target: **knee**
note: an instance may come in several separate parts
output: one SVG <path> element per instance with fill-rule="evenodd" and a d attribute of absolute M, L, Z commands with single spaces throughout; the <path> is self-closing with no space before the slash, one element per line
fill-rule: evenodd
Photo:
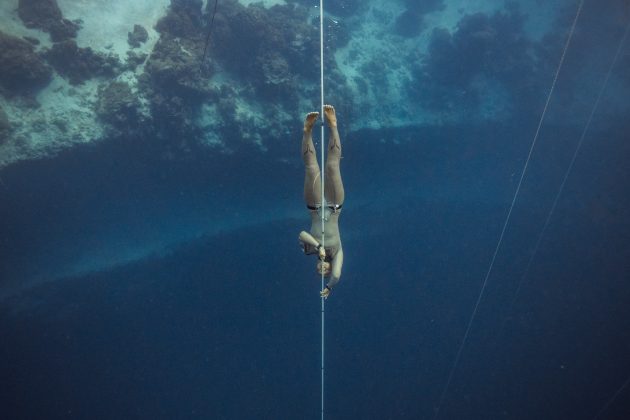
<path fill-rule="evenodd" d="M 332 172 L 339 172 L 340 168 L 340 163 L 338 160 L 334 160 L 326 163 L 326 170 Z"/>

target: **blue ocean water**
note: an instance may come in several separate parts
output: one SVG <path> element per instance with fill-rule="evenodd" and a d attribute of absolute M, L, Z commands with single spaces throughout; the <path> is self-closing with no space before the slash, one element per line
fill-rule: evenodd
<path fill-rule="evenodd" d="M 341 281 L 326 302 L 326 419 L 626 419 L 630 408 L 630 295 L 629 96 L 630 44 L 621 44 L 630 18 L 626 1 L 584 2 L 530 160 L 528 156 L 579 2 L 463 2 L 327 2 L 327 100 L 336 106 L 343 147 L 342 173 L 347 196 L 340 222 L 345 257 Z M 320 279 L 313 258 L 302 255 L 296 236 L 310 224 L 302 197 L 303 171 L 299 147 L 303 114 L 318 108 L 318 63 L 299 60 L 318 56 L 318 38 L 273 51 L 290 30 L 318 37 L 318 8 L 308 1 L 250 3 L 219 0 L 205 70 L 197 65 L 215 2 L 172 0 L 150 36 L 159 40 L 132 85 L 133 94 L 148 100 L 149 117 L 132 107 L 94 107 L 105 134 L 99 141 L 66 143 L 50 134 L 51 149 L 36 155 L 33 141 L 42 133 L 27 119 L 17 123 L 31 97 L 3 86 L 1 104 L 15 130 L 3 143 L 0 176 L 0 412 L 3 418 L 123 418 L 320 419 Z M 528 166 L 466 341 L 462 344 L 526 162 Z M 124 80 L 129 70 L 109 75 L 96 72 L 73 89 Z M 583 142 L 531 264 L 537 242 L 582 135 Z M 47 91 L 67 83 L 63 70 L 52 65 L 53 82 L 34 97 L 45 111 Z M 584 130 L 618 49 L 619 53 L 590 125 Z M 60 0 L 59 7 L 70 19 L 83 12 Z M 177 67 L 177 60 L 193 55 L 194 66 Z M 76 40 L 91 29 L 87 14 Z"/>

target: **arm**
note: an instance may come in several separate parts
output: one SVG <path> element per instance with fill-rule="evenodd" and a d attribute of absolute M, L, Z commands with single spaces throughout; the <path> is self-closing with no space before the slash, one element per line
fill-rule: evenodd
<path fill-rule="evenodd" d="M 343 250 L 344 249 L 340 248 L 334 258 L 332 262 L 332 270 L 331 277 L 327 284 L 327 285 L 331 290 L 340 280 L 341 273 L 343 262 Z"/>
<path fill-rule="evenodd" d="M 318 241 L 309 233 L 305 231 L 301 231 L 299 235 L 299 240 L 304 243 L 307 244 L 311 245 L 316 248 L 320 245 Z"/>
<path fill-rule="evenodd" d="M 318 250 L 320 260 L 323 260 L 325 257 L 325 250 L 317 240 L 309 233 L 305 231 L 302 231 L 299 236 L 299 240 L 306 244 L 308 244 L 314 247 Z"/>
<path fill-rule="evenodd" d="M 340 281 L 341 271 L 343 263 L 343 252 L 342 248 L 340 248 L 332 262 L 332 268 L 331 277 L 324 289 L 320 293 L 321 297 L 328 298 L 333 287 Z"/>

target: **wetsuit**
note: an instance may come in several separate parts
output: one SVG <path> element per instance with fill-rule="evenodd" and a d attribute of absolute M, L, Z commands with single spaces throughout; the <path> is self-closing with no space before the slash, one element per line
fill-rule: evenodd
<path fill-rule="evenodd" d="M 339 232 L 338 221 L 345 196 L 340 171 L 341 147 L 337 126 L 332 126 L 330 130 L 327 159 L 325 169 L 325 200 L 322 204 L 321 193 L 321 177 L 315 149 L 312 139 L 312 130 L 305 132 L 302 141 L 302 155 L 305 167 L 304 199 L 311 215 L 311 228 L 310 233 L 321 245 L 322 239 L 322 226 L 320 212 L 324 211 L 327 216 L 324 226 L 324 247 L 326 251 L 326 261 L 331 263 L 331 277 L 326 285 L 331 288 L 339 282 L 343 261 L 343 252 Z M 309 244 L 304 244 L 304 252 L 308 255 L 318 253 L 316 248 Z"/>

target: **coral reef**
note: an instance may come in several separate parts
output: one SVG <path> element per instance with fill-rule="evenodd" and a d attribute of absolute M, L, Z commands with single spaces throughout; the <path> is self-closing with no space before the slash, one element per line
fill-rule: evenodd
<path fill-rule="evenodd" d="M 316 81 L 318 74 L 318 57 L 315 53 L 318 49 L 318 35 L 315 26 L 305 24 L 308 20 L 308 12 L 306 8 L 294 5 L 276 6 L 266 9 L 256 4 L 245 7 L 233 0 L 223 4 L 216 18 L 210 51 L 211 58 L 217 59 L 231 72 L 247 80 L 262 98 L 278 101 L 292 102 L 297 91 L 296 80 L 301 79 Z M 335 67 L 334 59 L 327 57 L 331 70 Z"/>
<path fill-rule="evenodd" d="M 103 124 L 97 122 L 91 99 L 95 96 L 97 83 L 88 82 L 76 87 L 70 85 L 61 77 L 55 76 L 49 87 L 41 91 L 37 97 L 40 104 L 37 109 L 31 108 L 21 100 L 4 101 L 3 106 L 10 119 L 12 129 L 6 142 L 0 145 L 0 168 L 17 161 L 53 157 L 63 150 L 69 149 L 77 145 L 95 142 L 104 139 Z"/>
<path fill-rule="evenodd" d="M 330 13 L 342 17 L 350 17 L 360 13 L 369 6 L 368 2 L 361 0 L 338 0 L 340 1 L 328 2 L 326 5 L 326 10 Z"/>
<path fill-rule="evenodd" d="M 343 18 L 351 17 L 364 12 L 370 6 L 369 1 L 361 0 L 338 0 L 326 2 L 325 7 L 326 12 L 338 17 L 345 17 Z M 306 7 L 312 7 L 315 3 L 311 0 L 295 0 L 296 3 L 299 3 Z"/>
<path fill-rule="evenodd" d="M 31 44 L 35 46 L 39 45 L 40 44 L 40 40 L 34 37 L 27 36 L 23 36 L 22 38 Z"/>
<path fill-rule="evenodd" d="M 146 29 L 141 25 L 135 24 L 132 32 L 128 32 L 128 44 L 133 48 L 138 48 L 143 43 L 147 41 L 148 37 L 148 33 Z"/>
<path fill-rule="evenodd" d="M 73 84 L 79 84 L 94 77 L 101 76 L 112 76 L 118 74 L 121 70 L 122 65 L 116 56 L 94 52 L 91 48 L 79 48 L 74 40 L 67 40 L 62 42 L 56 43 L 48 50 L 44 54 L 49 62 L 59 74 L 66 78 Z"/>
<path fill-rule="evenodd" d="M 115 81 L 99 88 L 95 110 L 99 118 L 104 121 L 121 130 L 128 130 L 134 128 L 138 122 L 140 104 L 138 100 L 127 83 Z"/>
<path fill-rule="evenodd" d="M 154 90 L 165 91 L 175 94 L 200 99 L 207 96 L 208 90 L 205 80 L 201 78 L 198 43 L 185 39 L 177 38 L 166 35 L 160 37 L 147 61 L 145 68 L 145 76 L 148 76 L 151 86 Z"/>
<path fill-rule="evenodd" d="M 139 89 L 148 100 L 157 137 L 174 139 L 173 132 L 190 143 L 218 144 L 217 135 L 234 136 L 241 139 L 242 143 L 230 144 L 230 150 L 247 145 L 265 148 L 262 132 L 283 132 L 282 121 L 291 119 L 303 95 L 317 96 L 316 85 L 318 78 L 318 34 L 316 26 L 308 24 L 309 13 L 307 8 L 294 4 L 276 5 L 266 9 L 261 3 L 245 6 L 235 0 L 225 0 L 218 9 L 212 30 L 206 63 L 200 63 L 209 19 L 214 6 L 208 2 L 205 19 L 200 18 L 201 0 L 174 0 L 164 17 L 156 25 L 160 37 L 147 61 L 140 79 Z M 343 45 L 350 37 L 344 25 L 331 25 L 329 51 L 326 60 L 331 74 L 337 74 L 333 52 L 338 45 Z M 220 82 L 213 78 L 218 69 L 222 72 Z M 335 88 L 340 77 L 333 77 Z"/>
<path fill-rule="evenodd" d="M 159 20 L 156 26 L 156 30 L 162 34 L 168 34 L 175 37 L 190 38 L 201 38 L 202 30 L 201 14 L 202 0 L 171 0 L 169 11 L 166 16 Z"/>
<path fill-rule="evenodd" d="M 256 56 L 256 64 L 259 69 L 259 73 L 261 77 L 257 86 L 259 92 L 266 93 L 265 97 L 275 96 L 276 100 L 290 96 L 295 92 L 298 86 L 295 76 L 291 72 L 289 64 L 284 56 L 277 52 L 273 51 L 267 51 Z"/>
<path fill-rule="evenodd" d="M 397 33 L 403 36 L 410 37 L 417 36 L 425 29 L 424 18 L 425 15 L 432 12 L 444 10 L 446 7 L 443 0 L 427 0 L 423 1 L 411 0 L 405 0 L 406 10 L 398 16 L 395 26 Z"/>
<path fill-rule="evenodd" d="M 126 64 L 128 69 L 130 70 L 134 70 L 140 65 L 144 63 L 148 56 L 148 54 L 144 53 L 138 53 L 132 50 L 131 50 L 127 52 L 127 57 Z"/>
<path fill-rule="evenodd" d="M 18 13 L 25 26 L 29 28 L 37 28 L 49 33 L 54 43 L 76 37 L 77 32 L 80 28 L 79 24 L 68 20 L 64 18 L 56 0 L 19 0 Z"/>
<path fill-rule="evenodd" d="M 463 112 L 482 109 L 481 102 L 493 99 L 491 94 L 507 97 L 509 103 L 504 103 L 502 107 L 529 104 L 528 96 L 537 93 L 539 89 L 533 89 L 536 77 L 535 60 L 531 53 L 532 44 L 525 35 L 523 27 L 524 17 L 515 10 L 498 11 L 490 16 L 482 13 L 467 15 L 462 18 L 453 34 L 444 29 L 434 29 L 428 47 L 428 54 L 416 71 L 414 85 L 420 99 L 424 105 L 433 110 L 444 110 L 458 108 Z"/>
<path fill-rule="evenodd" d="M 18 9 L 0 2 L 0 25 L 8 35 L 0 31 L 0 102 L 6 114 L 0 114 L 0 131 L 5 139 L 0 164 L 25 158 L 38 157 L 78 144 L 120 136 L 150 139 L 152 147 L 164 147 L 171 157 L 203 144 L 225 152 L 238 152 L 251 147 L 271 151 L 305 109 L 316 108 L 319 96 L 319 9 L 308 0 L 221 0 L 215 16 L 205 60 L 201 62 L 215 2 L 194 0 L 125 1 L 111 0 L 108 10 L 97 10 L 87 2 L 67 0 L 20 0 Z M 335 104 L 349 130 L 425 124 L 502 121 L 538 108 L 546 86 L 541 86 L 555 70 L 572 13 L 557 12 L 557 16 L 566 20 L 530 19 L 520 13 L 515 3 L 469 2 L 448 3 L 443 0 L 381 2 L 377 0 L 343 0 L 327 3 L 324 27 L 326 100 Z M 589 48 L 568 53 L 566 65 L 577 70 L 563 75 L 562 89 L 558 89 L 553 100 L 580 112 L 589 101 L 575 101 L 575 92 L 610 60 L 607 47 L 595 54 Z M 574 43 L 612 44 L 621 28 L 618 24 L 608 35 L 576 31 Z M 621 57 L 610 81 L 627 90 L 628 59 Z M 628 108 L 626 96 L 616 94 L 619 112 Z M 86 21 L 85 27 L 77 34 L 79 18 Z M 546 6 L 546 16 L 555 13 L 555 6 Z"/>
<path fill-rule="evenodd" d="M 34 48 L 31 43 L 4 33 L 0 31 L 0 92 L 7 96 L 19 94 L 33 94 L 48 84 L 51 80 L 52 70 L 39 55 L 34 52 Z"/>
<path fill-rule="evenodd" d="M 201 10 L 201 0 L 173 0 L 167 14 L 157 23 L 156 28 L 161 34 L 160 38 L 154 47 L 146 63 L 143 78 L 143 87 L 149 90 L 154 98 L 153 105 L 159 107 L 172 102 L 177 108 L 185 103 L 187 108 L 197 105 L 204 99 L 208 97 L 210 91 L 205 80 L 202 76 L 202 69 L 200 65 L 200 58 L 202 47 L 202 32 L 200 20 Z M 209 76 L 208 68 L 203 76 Z"/>
<path fill-rule="evenodd" d="M 5 143 L 7 141 L 8 137 L 11 132 L 11 125 L 9 120 L 8 117 L 4 111 L 2 107 L 0 107 L 0 145 Z"/>
<path fill-rule="evenodd" d="M 155 127 L 163 137 L 170 137 L 174 133 L 183 133 L 192 140 L 196 129 L 192 121 L 194 114 L 204 100 L 208 99 L 211 91 L 201 74 L 198 50 L 198 43 L 186 39 L 173 37 L 167 34 L 161 36 L 145 64 L 144 73 L 140 78 L 140 87 L 150 101 L 151 113 L 154 119 Z"/>

